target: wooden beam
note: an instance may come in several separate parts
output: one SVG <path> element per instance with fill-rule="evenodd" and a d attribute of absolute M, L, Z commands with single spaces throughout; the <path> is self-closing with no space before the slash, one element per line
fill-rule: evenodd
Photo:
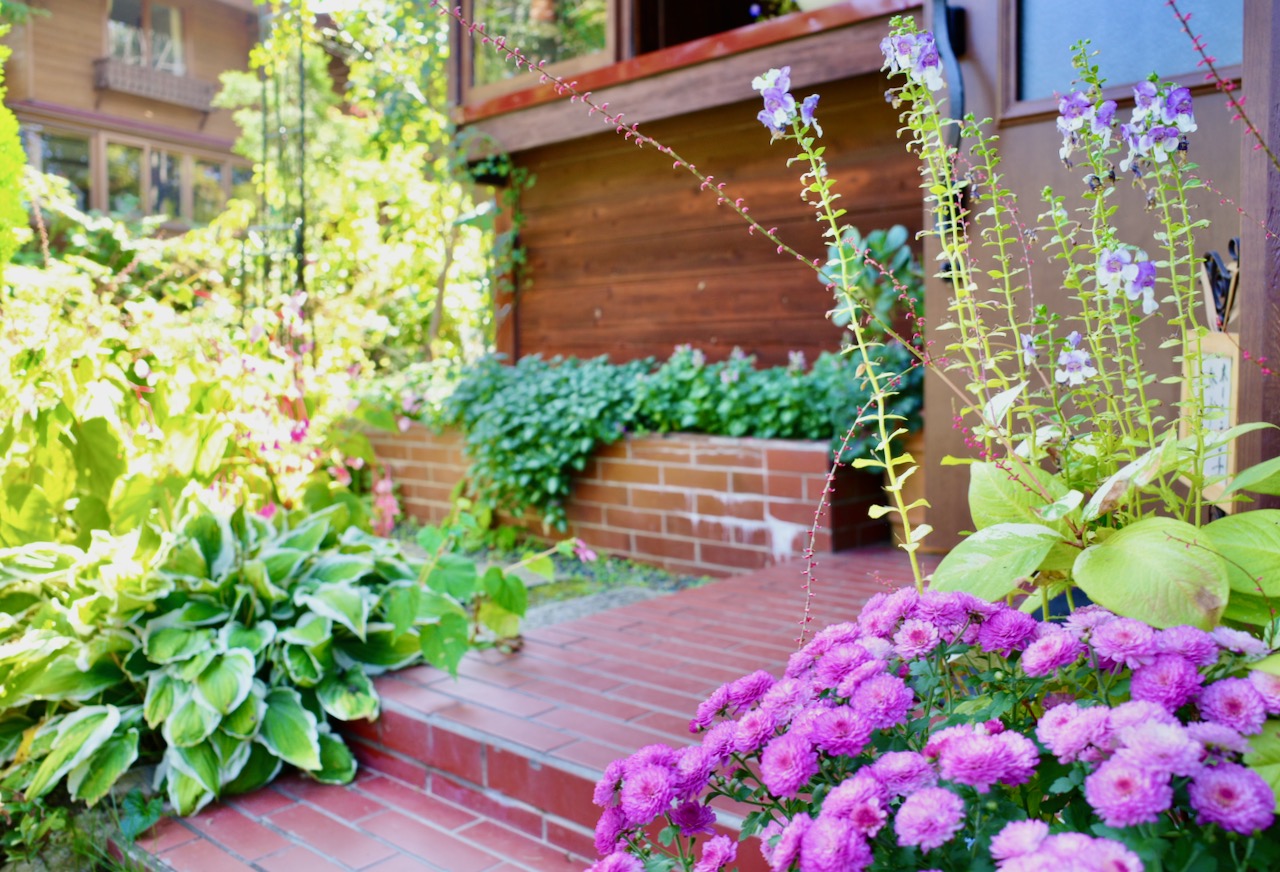
<path fill-rule="evenodd" d="M 1280 174 L 1263 150 L 1254 148 L 1256 141 L 1247 135 L 1242 145 L 1241 235 L 1240 344 L 1255 359 L 1263 355 L 1274 374 L 1266 376 L 1259 365 L 1244 364 L 1241 372 L 1239 418 L 1240 422 L 1263 421 L 1280 425 L 1280 236 Z M 1280 147 L 1280 7 L 1270 2 L 1245 3 L 1243 73 L 1246 109 L 1260 134 L 1274 151 Z M 1280 430 L 1268 429 L 1242 437 L 1238 455 L 1240 468 L 1280 455 Z M 1268 498 L 1257 505 L 1280 508 L 1280 499 Z"/>

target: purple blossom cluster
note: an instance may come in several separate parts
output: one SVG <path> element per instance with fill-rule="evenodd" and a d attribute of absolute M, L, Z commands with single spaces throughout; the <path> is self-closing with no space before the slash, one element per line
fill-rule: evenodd
<path fill-rule="evenodd" d="M 1057 383 L 1075 387 L 1082 385 L 1088 379 L 1097 375 L 1097 370 L 1092 364 L 1091 358 L 1088 352 L 1079 347 L 1083 336 L 1077 331 L 1072 331 L 1065 340 L 1064 346 L 1059 353 L 1055 378 Z"/>
<path fill-rule="evenodd" d="M 1120 140 L 1128 149 L 1128 154 L 1120 164 L 1121 171 L 1132 170 L 1140 175 L 1142 162 L 1159 164 L 1167 161 L 1173 153 L 1186 148 L 1186 135 L 1196 130 L 1190 89 L 1144 81 L 1134 86 L 1135 106 L 1130 122 L 1120 125 Z M 1064 138 L 1059 157 L 1069 164 L 1072 153 L 1082 145 L 1083 136 L 1091 135 L 1100 150 L 1109 146 L 1116 117 L 1117 103 L 1111 99 L 1095 103 L 1091 95 L 1078 91 L 1072 91 L 1060 97 L 1057 127 Z"/>
<path fill-rule="evenodd" d="M 775 137 L 784 133 L 798 118 L 801 125 L 813 128 L 820 137 L 823 131 L 818 124 L 815 116 L 819 95 L 811 95 L 798 104 L 790 90 L 790 66 L 772 69 L 752 80 L 752 89 L 760 92 L 765 106 L 758 114 L 758 119 Z"/>
<path fill-rule="evenodd" d="M 1098 289 L 1112 293 L 1122 290 L 1131 302 L 1141 300 L 1144 314 L 1150 315 L 1158 309 L 1158 303 L 1155 296 L 1156 266 L 1149 259 L 1147 253 L 1141 249 L 1133 250 L 1122 247 L 1103 249 L 1099 255 L 1096 269 Z"/>
<path fill-rule="evenodd" d="M 628 868 L 651 825 L 671 826 L 688 844 L 698 872 L 717 871 L 735 859 L 736 845 L 716 833 L 711 799 L 753 786 L 755 800 L 777 810 L 760 832 L 760 849 L 773 872 L 859 872 L 913 847 L 924 855 L 980 840 L 1002 872 L 1059 869 L 1135 872 L 1143 868 L 1136 854 L 1123 843 L 1074 833 L 1058 818 L 982 821 L 981 810 L 995 808 L 993 801 L 1033 782 L 1048 757 L 1079 771 L 1075 797 L 1104 823 L 1120 829 L 1150 823 L 1166 815 L 1248 836 L 1272 826 L 1275 800 L 1270 786 L 1240 760 L 1269 715 L 1280 714 L 1280 677 L 1253 670 L 1246 679 L 1231 674 L 1267 649 L 1245 633 L 1182 627 L 1160 630 L 1090 605 L 1061 622 L 1043 623 L 1016 609 L 970 595 L 905 589 L 871 598 L 856 622 L 829 626 L 791 657 L 780 679 L 761 670 L 721 686 L 699 707 L 689 727 L 702 740 L 682 750 L 655 744 L 609 766 L 593 798 L 604 810 L 596 832 L 597 872 Z M 982 688 L 1030 698 L 1024 711 L 1006 711 L 1001 719 L 969 722 L 920 683 L 933 670 L 961 669 L 951 679 L 964 683 L 962 664 L 979 664 L 1008 686 Z M 1128 686 L 1129 698 L 1106 705 L 1086 689 L 1092 683 Z"/>
<path fill-rule="evenodd" d="M 879 45 L 885 58 L 884 69 L 894 72 L 905 72 L 912 81 L 925 86 L 931 91 L 940 90 L 944 85 L 941 62 L 934 35 L 930 32 L 897 34 L 884 38 Z"/>

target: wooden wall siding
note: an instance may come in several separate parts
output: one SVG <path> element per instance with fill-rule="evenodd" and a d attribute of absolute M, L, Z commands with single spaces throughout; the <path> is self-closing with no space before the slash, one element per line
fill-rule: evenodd
<path fill-rule="evenodd" d="M 7 42 L 16 47 L 20 60 L 8 68 L 9 101 L 29 101 L 44 107 L 61 107 L 76 113 L 90 113 L 172 130 L 175 137 L 185 133 L 229 144 L 239 135 L 229 112 L 221 110 L 208 113 L 133 96 L 95 89 L 93 60 L 106 55 L 107 0 L 39 0 L 34 4 L 50 14 L 33 17 L 25 27 L 17 28 Z M 214 83 L 224 70 L 247 68 L 249 52 L 257 37 L 256 14 L 208 0 L 167 0 L 182 11 L 188 77 Z"/>
<path fill-rule="evenodd" d="M 730 575 L 803 555 L 827 477 L 829 453 L 825 442 L 721 438 L 691 434 L 631 437 L 600 450 L 575 481 L 568 508 L 569 532 L 550 537 L 577 536 L 602 551 L 694 574 Z M 435 434 L 416 424 L 407 433 L 370 433 L 373 449 L 397 482 L 405 514 L 423 523 L 438 523 L 450 513 L 452 490 L 466 475 L 467 463 L 458 433 Z M 816 553 L 868 545 L 887 538 L 887 524 L 867 518 L 868 507 L 882 500 L 878 477 L 843 467 L 838 473 L 831 507 L 823 514 L 815 542 Z M 507 519 L 545 537 L 547 533 L 535 518 Z"/>
<path fill-rule="evenodd" d="M 594 356 L 607 353 L 613 360 L 668 356 L 676 344 L 691 343 L 720 358 L 739 345 L 766 364 L 785 363 L 790 349 L 811 355 L 838 347 L 841 333 L 824 319 L 833 299 L 811 270 L 776 252 L 773 243 L 752 234 L 731 210 L 718 206 L 691 175 L 673 169 L 669 159 L 649 149 L 641 150 L 610 133 L 570 143 L 532 150 L 516 158 L 538 177 L 522 203 L 527 222 L 522 238 L 530 258 L 516 318 L 514 354 Z M 825 244 L 811 207 L 800 201 L 799 169 L 785 165 L 793 150 L 770 139 L 756 119 L 756 101 L 745 102 L 653 124 L 649 131 L 745 199 L 752 214 L 810 258 L 825 257 Z M 832 176 L 838 180 L 847 221 L 865 231 L 898 223 L 920 229 L 920 197 L 915 166 L 895 139 L 895 121 L 878 78 L 869 76 L 817 88 L 822 94 L 818 115 L 825 130 Z"/>
<path fill-rule="evenodd" d="M 1065 169 L 1057 155 L 1062 140 L 1055 127 L 1056 112 L 1012 119 L 998 127 L 1006 186 L 1019 194 L 1023 221 L 1032 225 L 1043 210 L 1039 194 L 1047 184 L 1068 197 L 1071 209 L 1084 201 L 1071 200 L 1084 184 L 1082 171 Z M 932 505 L 929 522 L 936 528 L 927 543 L 938 549 L 953 546 L 960 530 L 972 528 L 967 502 L 967 466 L 937 466 L 943 455 L 970 456 L 960 432 L 949 425 L 958 402 L 954 394 L 936 377 L 926 379 L 926 441 L 928 497 Z M 970 23 L 968 53 L 962 61 L 968 109 L 978 117 L 999 116 L 999 84 L 1010 71 L 1001 69 L 1000 41 L 1008 34 L 1000 0 L 981 0 L 965 4 Z M 1241 127 L 1231 123 L 1223 98 L 1201 87 L 1195 90 L 1198 131 L 1190 136 L 1191 159 L 1201 166 L 1200 173 L 1233 199 L 1241 198 Z M 1117 193 L 1120 239 L 1145 248 L 1154 260 L 1162 256 L 1152 235 L 1157 228 L 1154 217 L 1145 211 L 1141 192 L 1122 182 Z M 1197 199 L 1198 214 L 1214 221 L 1210 231 L 1197 234 L 1200 251 L 1215 249 L 1225 254 L 1230 237 L 1241 235 L 1242 222 L 1233 205 L 1220 203 L 1218 196 L 1206 191 Z M 1064 313 L 1079 311 L 1061 287 L 1062 267 L 1036 249 L 1031 274 L 1036 300 Z M 1155 364 L 1161 377 L 1180 372 L 1171 359 L 1172 351 L 1156 348 L 1172 331 L 1153 321 L 1146 325 L 1147 362 Z M 929 281 L 926 303 L 931 329 L 942 323 L 951 287 L 935 279 Z M 1161 414 L 1175 418 L 1178 385 L 1156 385 L 1147 390 L 1162 402 Z M 933 328 L 929 336 L 936 353 L 956 336 Z M 1126 121 L 1132 106 L 1132 98 L 1120 102 L 1120 117 Z M 930 239 L 924 261 L 932 264 L 935 250 Z M 1106 55 L 1097 60 L 1106 75 Z M 1252 314 L 1246 307 L 1242 322 Z M 1246 77 L 1245 93 L 1252 93 Z M 1276 420 L 1273 404 L 1270 419 Z"/>

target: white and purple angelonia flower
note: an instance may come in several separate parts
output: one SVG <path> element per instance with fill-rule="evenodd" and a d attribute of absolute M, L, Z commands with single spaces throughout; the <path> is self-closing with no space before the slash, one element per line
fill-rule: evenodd
<path fill-rule="evenodd" d="M 1099 253 L 1097 268 L 1097 281 L 1099 289 L 1114 293 L 1120 289 L 1125 277 L 1125 271 L 1133 262 L 1133 255 L 1129 250 L 1122 248 L 1105 249 Z"/>
<path fill-rule="evenodd" d="M 1097 106 L 1093 115 L 1089 120 L 1090 128 L 1093 134 L 1099 137 L 1102 141 L 1101 145 L 1104 149 L 1109 144 L 1117 108 L 1116 100 L 1107 100 Z"/>
<path fill-rule="evenodd" d="M 1171 126 L 1158 125 L 1152 127 L 1145 136 L 1144 141 L 1147 147 L 1147 151 L 1152 160 L 1158 163 L 1167 160 L 1170 155 L 1178 150 L 1180 139 L 1180 134 L 1178 128 Z"/>
<path fill-rule="evenodd" d="M 1079 91 L 1072 91 L 1059 99 L 1059 116 L 1057 120 L 1057 126 L 1059 131 L 1064 133 L 1078 131 L 1095 116 L 1095 108 L 1087 95 Z"/>
<path fill-rule="evenodd" d="M 922 83 L 932 91 L 940 90 L 943 86 L 942 68 L 933 33 L 927 32 L 912 34 L 903 34 L 887 37 L 881 41 L 880 46 L 886 60 L 884 68 L 894 72 L 903 71 L 914 81 Z"/>
<path fill-rule="evenodd" d="M 1146 259 L 1145 252 L 1139 252 L 1140 259 L 1125 269 L 1125 295 L 1131 301 L 1136 301 L 1141 298 L 1143 302 L 1143 311 L 1145 315 L 1149 315 L 1156 311 L 1158 306 L 1155 295 L 1156 268 L 1154 263 Z"/>
<path fill-rule="evenodd" d="M 1185 87 L 1177 87 L 1172 89 L 1164 99 L 1162 106 L 1162 117 L 1166 124 L 1175 126 L 1181 134 L 1185 134 L 1196 131 L 1197 127 L 1194 117 L 1192 96 L 1190 90 Z"/>
<path fill-rule="evenodd" d="M 790 92 L 790 66 L 770 70 L 752 80 L 752 88 L 760 92 L 764 101 L 764 107 L 758 114 L 758 120 L 775 135 L 784 133 L 787 127 L 799 116 L 804 125 L 814 127 L 818 134 L 822 134 L 821 128 L 817 124 L 814 115 L 819 95 L 808 96 L 798 110 L 795 98 Z"/>
<path fill-rule="evenodd" d="M 1158 99 L 1158 89 L 1155 83 L 1150 81 L 1144 81 L 1134 85 L 1135 106 L 1132 117 L 1135 123 L 1158 111 L 1160 107 Z"/>
<path fill-rule="evenodd" d="M 1031 366 L 1035 364 L 1039 356 L 1039 353 L 1035 346 L 1036 342 L 1034 334 L 1020 333 L 1022 352 L 1025 364 Z"/>
<path fill-rule="evenodd" d="M 815 94 L 804 99 L 800 108 L 800 119 L 802 124 L 808 126 L 812 126 L 820 137 L 823 133 L 821 127 L 817 122 L 815 117 L 816 107 L 819 100 L 819 95 Z"/>
<path fill-rule="evenodd" d="M 1081 386 L 1087 379 L 1097 375 L 1097 370 L 1091 365 L 1089 353 L 1072 345 L 1058 354 L 1058 367 L 1055 372 L 1055 380 L 1060 384 L 1066 383 L 1071 387 Z M 1077 344 L 1079 340 L 1079 333 L 1072 332 Z M 1070 336 L 1068 341 L 1070 345 Z"/>

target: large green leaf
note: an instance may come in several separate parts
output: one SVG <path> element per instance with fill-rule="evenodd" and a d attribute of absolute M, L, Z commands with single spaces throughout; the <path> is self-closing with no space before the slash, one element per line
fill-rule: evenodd
<path fill-rule="evenodd" d="M 360 639 L 365 638 L 368 619 L 372 604 L 372 595 L 358 587 L 343 583 L 326 584 L 312 593 L 296 595 L 295 600 L 300 607 L 307 608 L 344 626 Z"/>
<path fill-rule="evenodd" d="M 930 588 L 943 591 L 964 591 L 992 602 L 1001 600 L 1017 589 L 1020 580 L 1031 576 L 1049 553 L 1062 539 L 1056 530 L 1040 524 L 1014 523 L 999 523 L 982 529 L 962 540 L 943 560 L 934 573 Z"/>
<path fill-rule="evenodd" d="M 243 739 L 250 739 L 256 736 L 266 709 L 265 699 L 266 695 L 266 686 L 260 681 L 255 679 L 250 693 L 238 707 L 221 720 L 220 728 L 229 735 Z"/>
<path fill-rule="evenodd" d="M 368 676 L 359 668 L 346 670 L 340 675 L 332 674 L 325 677 L 316 688 L 317 697 L 321 705 L 328 714 L 341 721 L 351 721 L 359 719 L 375 720 L 379 709 L 379 699 Z"/>
<path fill-rule="evenodd" d="M 422 592 L 415 582 L 402 582 L 386 586 L 384 590 L 380 602 L 381 611 L 391 623 L 397 634 L 403 634 L 410 629 L 415 621 Z"/>
<path fill-rule="evenodd" d="M 1257 464 L 1237 474 L 1231 481 L 1225 493 L 1232 493 L 1238 490 L 1244 490 L 1262 494 L 1275 495 L 1280 495 L 1280 457 L 1275 457 Z"/>
<path fill-rule="evenodd" d="M 216 794 L 208 789 L 198 780 L 181 771 L 172 768 L 167 775 L 168 799 L 176 814 L 184 817 L 193 815 L 216 798 Z"/>
<path fill-rule="evenodd" d="M 224 786 L 223 793 L 227 795 L 236 795 L 251 792 L 260 788 L 271 782 L 279 772 L 282 766 L 282 761 L 261 744 L 254 742 L 250 744 L 250 754 L 238 775 Z"/>
<path fill-rule="evenodd" d="M 264 549 L 257 555 L 265 567 L 269 579 L 271 583 L 281 588 L 288 589 L 295 580 L 295 575 L 299 567 L 308 556 L 309 552 L 294 548 L 276 548 Z"/>
<path fill-rule="evenodd" d="M 108 502 L 114 481 L 124 473 L 126 465 L 122 452 L 120 442 L 106 418 L 96 417 L 82 423 L 73 421 L 60 440 L 71 450 L 81 488 L 104 502 Z"/>
<path fill-rule="evenodd" d="M 310 775 L 317 781 L 326 784 L 347 784 L 354 778 L 357 766 L 354 756 L 340 737 L 326 732 L 319 737 L 321 752 L 321 768 Z"/>
<path fill-rule="evenodd" d="M 162 725 L 162 734 L 169 745 L 175 747 L 192 747 L 206 740 L 219 723 L 221 715 L 209 707 L 197 701 L 194 692 L 189 689 L 185 689 L 176 696 L 172 710 Z"/>
<path fill-rule="evenodd" d="M 233 649 L 214 658 L 195 680 L 196 695 L 209 707 L 221 715 L 226 715 L 240 705 L 250 693 L 256 666 L 253 655 L 243 649 Z"/>
<path fill-rule="evenodd" d="M 480 604 L 477 610 L 477 618 L 481 624 L 489 629 L 499 638 L 506 639 L 513 638 L 519 635 L 520 616 L 507 610 L 489 599 Z"/>
<path fill-rule="evenodd" d="M 1151 517 L 1132 524 L 1102 542 L 1082 551 L 1073 568 L 1074 579 L 1093 601 L 1121 615 L 1136 618 L 1158 628 L 1187 624 L 1207 629 L 1217 624 L 1226 606 L 1230 588 L 1226 564 L 1218 554 L 1203 545 L 1201 531 L 1189 524 L 1172 518 Z"/>
<path fill-rule="evenodd" d="M 43 795 L 66 773 L 83 762 L 108 741 L 121 721 L 121 713 L 114 705 L 84 707 L 64 717 L 60 723 L 50 752 L 39 767 L 26 791 L 27 798 L 37 798 Z"/>
<path fill-rule="evenodd" d="M 469 648 L 469 628 L 467 620 L 457 615 L 450 614 L 442 617 L 437 623 L 422 625 L 418 628 L 422 655 L 434 666 L 456 676 L 459 664 Z"/>
<path fill-rule="evenodd" d="M 419 633 L 415 630 L 398 634 L 390 624 L 369 624 L 366 640 L 362 641 L 349 637 L 339 640 L 335 648 L 335 653 L 338 663 L 344 667 L 360 665 L 371 674 L 404 667 L 421 657 Z"/>
<path fill-rule="evenodd" d="M 303 706 L 298 692 L 290 688 L 276 687 L 269 692 L 266 699 L 267 706 L 258 740 L 276 756 L 300 769 L 315 770 L 321 768 L 317 721 L 316 717 Z"/>
<path fill-rule="evenodd" d="M 323 678 L 323 670 L 315 657 L 308 649 L 298 645 L 287 644 L 279 651 L 285 669 L 293 683 L 301 687 L 313 687 Z"/>
<path fill-rule="evenodd" d="M 144 703 L 144 717 L 149 727 L 155 728 L 166 720 L 172 711 L 179 696 L 184 691 L 191 692 L 166 671 L 155 671 L 149 677 Z"/>
<path fill-rule="evenodd" d="M 1244 762 L 1256 771 L 1270 785 L 1276 800 L 1276 812 L 1280 814 L 1280 720 L 1272 720 L 1266 722 L 1260 734 L 1250 737 L 1251 752 L 1244 757 Z"/>
<path fill-rule="evenodd" d="M 314 612 L 310 612 L 303 615 L 294 626 L 286 628 L 279 633 L 280 639 L 284 642 L 309 647 L 318 646 L 330 640 L 332 636 L 332 622 L 330 617 Z"/>
<path fill-rule="evenodd" d="M 477 571 L 474 561 L 460 555 L 444 553 L 438 559 L 427 578 L 427 585 L 433 590 L 444 593 L 464 602 L 469 601 L 476 591 Z"/>
<path fill-rule="evenodd" d="M 307 577 L 326 584 L 348 581 L 356 581 L 373 571 L 373 561 L 368 554 L 335 554 L 325 556 L 317 561 L 307 573 Z"/>
<path fill-rule="evenodd" d="M 486 572 L 483 579 L 483 586 L 490 599 L 503 609 L 519 617 L 523 617 L 527 609 L 527 590 L 523 581 L 513 574 L 506 573 L 500 567 L 490 567 Z"/>
<path fill-rule="evenodd" d="M 989 462 L 971 463 L 968 497 L 972 520 L 977 530 L 1003 523 L 1043 525 L 1044 521 L 1038 513 L 1067 495 L 1069 490 L 1062 481 L 1035 467 L 1024 468 L 1019 465 L 1008 469 Z M 1060 520 L 1048 525 L 1065 536 L 1067 529 L 1065 521 Z M 1041 492 L 1047 493 L 1049 498 L 1045 499 Z"/>
<path fill-rule="evenodd" d="M 256 656 L 262 652 L 275 638 L 277 629 L 275 624 L 269 621 L 259 621 L 251 627 L 247 627 L 236 620 L 222 626 L 219 632 L 222 647 L 228 650 L 236 648 L 244 649 Z"/>
<path fill-rule="evenodd" d="M 163 665 L 187 660 L 209 650 L 214 638 L 213 631 L 205 629 L 196 629 L 177 626 L 160 626 L 145 633 L 144 648 L 147 658 L 154 663 Z"/>
<path fill-rule="evenodd" d="M 114 736 L 105 743 L 90 757 L 71 770 L 68 776 L 68 787 L 73 797 L 92 806 L 105 796 L 115 783 L 137 759 L 139 733 L 137 729 L 131 729 L 122 735 Z"/>
<path fill-rule="evenodd" d="M 1224 558 L 1228 569 L 1230 585 L 1233 591 L 1252 595 L 1261 593 L 1268 597 L 1280 597 L 1280 509 L 1246 511 L 1223 517 L 1202 528 L 1212 547 Z"/>

